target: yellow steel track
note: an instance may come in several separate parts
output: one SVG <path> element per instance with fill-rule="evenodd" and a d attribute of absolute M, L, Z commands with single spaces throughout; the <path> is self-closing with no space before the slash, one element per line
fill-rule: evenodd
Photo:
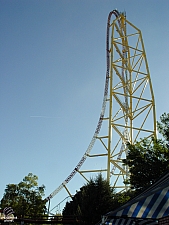
<path fill-rule="evenodd" d="M 110 37 L 111 45 L 109 51 L 111 55 L 110 59 L 109 96 L 107 100 L 107 104 L 109 108 L 107 118 L 105 115 L 104 120 L 108 122 L 108 134 L 99 138 L 105 147 L 107 154 L 107 178 L 108 180 L 112 178 L 112 183 L 115 188 L 128 188 L 123 185 L 121 185 L 128 175 L 128 169 L 122 165 L 122 160 L 127 156 L 127 148 L 126 146 L 127 142 L 134 144 L 144 138 L 156 137 L 156 126 L 155 103 L 152 85 L 142 37 L 141 32 L 139 29 L 127 20 L 124 14 L 120 14 L 111 24 L 111 39 Z"/>
<path fill-rule="evenodd" d="M 100 115 L 99 121 L 92 139 L 85 153 L 75 168 L 59 187 L 46 198 L 46 200 L 53 198 L 63 187 L 71 197 L 71 194 L 67 186 L 70 180 L 74 177 L 76 173 L 80 174 L 87 182 L 93 173 L 103 173 L 112 186 L 120 190 L 129 188 L 122 182 L 129 176 L 128 168 L 125 168 L 122 164 L 122 159 L 126 158 L 127 152 L 128 151 L 126 146 L 127 142 L 134 144 L 144 138 L 156 137 L 156 126 L 155 103 L 152 85 L 142 37 L 141 32 L 138 28 L 128 21 L 123 13 L 119 13 L 115 10 L 109 13 L 107 28 L 107 64 L 106 79 L 104 95 L 101 114 Z M 87 159 L 92 161 L 85 169 L 84 163 Z M 111 23 L 111 17 L 113 13 L 117 17 Z M 93 148 L 94 144 L 97 145 L 95 149 Z"/>

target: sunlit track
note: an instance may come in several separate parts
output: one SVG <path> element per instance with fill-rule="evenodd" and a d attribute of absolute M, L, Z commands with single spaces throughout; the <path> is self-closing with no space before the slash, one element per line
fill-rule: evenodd
<path fill-rule="evenodd" d="M 62 182 L 60 186 L 53 191 L 45 200 L 48 201 L 64 188 L 71 197 L 72 195 L 67 187 L 67 185 L 78 172 L 87 182 L 89 180 L 85 174 L 103 172 L 108 180 L 114 188 L 121 190 L 128 189 L 127 185 L 123 183 L 129 176 L 128 168 L 124 167 L 122 163 L 122 159 L 125 159 L 128 151 L 127 146 L 127 142 L 133 144 L 139 141 L 143 138 L 156 137 L 156 126 L 155 103 L 148 65 L 142 37 L 140 30 L 126 19 L 125 13 L 120 13 L 116 10 L 114 10 L 108 14 L 106 41 L 106 56 L 107 60 L 106 71 L 106 76 L 102 108 L 97 126 L 91 141 L 86 151 L 76 166 L 67 178 Z M 81 170 L 82 166 L 87 158 L 106 158 L 106 164 L 105 168 L 94 168 L 86 170 Z M 100 151 L 100 147 L 98 152 L 91 152 L 97 139 L 100 144 L 104 151 L 105 152 Z M 111 22 L 112 15 L 116 18 Z M 103 129 L 102 133 L 100 132 L 102 126 Z M 103 128 L 103 124 L 107 125 Z M 104 129 L 106 126 L 106 132 Z"/>
<path fill-rule="evenodd" d="M 97 126 L 95 132 L 91 141 L 85 153 L 77 165 L 74 169 L 61 185 L 49 195 L 46 199 L 47 200 L 51 199 L 52 198 L 63 188 L 65 188 L 65 186 L 74 176 L 81 167 L 83 163 L 84 163 L 94 144 L 101 128 L 104 115 L 106 106 L 106 101 L 108 93 L 109 79 L 110 58 L 109 45 L 109 32 L 111 16 L 114 14 L 116 17 L 116 19 L 119 15 L 118 11 L 117 10 L 113 10 L 113 11 L 109 13 L 107 24 L 107 29 L 106 48 L 107 62 L 106 79 L 105 83 L 104 96 L 102 106 L 102 108 Z"/>

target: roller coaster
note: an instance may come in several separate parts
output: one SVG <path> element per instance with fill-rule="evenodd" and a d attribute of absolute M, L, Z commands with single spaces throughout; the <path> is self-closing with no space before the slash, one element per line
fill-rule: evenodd
<path fill-rule="evenodd" d="M 67 186 L 77 173 L 88 183 L 91 174 L 102 173 L 107 180 L 115 189 L 120 191 L 129 189 L 129 187 L 123 183 L 130 175 L 127 167 L 123 165 L 122 161 L 126 156 L 128 152 L 127 143 L 134 144 L 141 141 L 146 138 L 156 137 L 156 126 L 155 103 L 150 74 L 141 32 L 139 29 L 126 19 L 126 14 L 114 10 L 109 13 L 107 22 L 106 51 L 106 56 L 107 60 L 105 84 L 103 100 L 100 116 L 93 136 L 87 149 L 78 163 L 67 178 L 45 199 L 49 201 L 63 189 L 65 189 L 72 198 L 72 195 Z M 90 163 L 91 168 L 83 169 L 86 160 L 98 161 L 100 163 Z M 115 19 L 111 19 L 113 15 Z"/>

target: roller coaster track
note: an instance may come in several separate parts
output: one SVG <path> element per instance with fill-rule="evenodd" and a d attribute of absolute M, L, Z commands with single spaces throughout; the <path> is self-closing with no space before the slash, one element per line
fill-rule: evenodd
<path fill-rule="evenodd" d="M 85 161 L 91 151 L 93 147 L 97 137 L 99 133 L 101 128 L 104 115 L 106 106 L 106 101 L 108 93 L 109 81 L 109 75 L 110 61 L 109 42 L 109 31 L 111 16 L 114 14 L 118 19 L 119 13 L 117 10 L 114 10 L 109 13 L 109 14 L 107 22 L 107 28 L 106 47 L 107 63 L 106 76 L 105 85 L 103 101 L 102 106 L 102 108 L 97 126 L 92 139 L 86 151 L 77 165 L 70 174 L 59 187 L 52 192 L 46 199 L 47 201 L 54 197 L 62 188 L 65 188 L 65 186 L 75 175 L 81 167 Z"/>
<path fill-rule="evenodd" d="M 87 182 L 88 180 L 84 175 L 84 173 L 91 172 L 107 172 L 107 179 L 110 183 L 110 177 L 114 179 L 112 187 L 127 189 L 126 185 L 121 185 L 121 178 L 123 182 L 129 175 L 128 168 L 123 166 L 122 159 L 126 157 L 128 151 L 127 146 L 127 142 L 134 144 L 144 138 L 156 137 L 156 125 L 155 104 L 153 91 L 150 76 L 147 60 L 141 33 L 139 29 L 127 20 L 124 13 L 120 13 L 116 10 L 114 10 L 109 13 L 107 22 L 106 43 L 106 77 L 105 81 L 104 94 L 100 116 L 93 136 L 86 151 L 76 166 L 67 178 L 62 182 L 60 186 L 53 191 L 45 200 L 48 201 L 64 188 L 65 188 L 71 198 L 72 196 L 67 187 L 67 185 L 78 172 Z M 80 170 L 82 166 L 88 157 L 93 158 L 100 156 L 107 157 L 107 169 Z M 91 151 L 97 139 L 99 140 L 106 151 L 106 153 L 99 153 L 91 155 Z M 101 127 L 103 127 L 103 120 L 108 124 L 108 133 L 101 135 Z M 112 15 L 114 14 L 115 18 L 111 24 Z M 105 109 L 107 104 L 109 104 L 109 110 Z M 110 38 L 110 27 L 112 30 L 112 35 Z M 149 126 L 154 127 L 149 130 Z M 127 34 L 127 29 L 129 30 Z"/>

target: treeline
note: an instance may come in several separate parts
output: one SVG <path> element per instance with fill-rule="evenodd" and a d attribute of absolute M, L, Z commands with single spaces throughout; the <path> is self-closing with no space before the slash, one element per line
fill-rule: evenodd
<path fill-rule="evenodd" d="M 102 215 L 117 208 L 141 192 L 152 184 L 165 172 L 169 169 L 169 113 L 164 113 L 160 118 L 160 122 L 157 122 L 158 131 L 161 135 L 161 139 L 155 139 L 153 138 L 144 140 L 134 145 L 128 144 L 128 153 L 127 158 L 123 161 L 124 165 L 129 166 L 130 178 L 124 182 L 130 185 L 130 190 L 122 193 L 116 193 L 115 191 L 105 179 L 99 173 L 94 179 L 90 179 L 89 183 L 80 188 L 80 190 L 75 194 L 70 202 L 67 202 L 63 210 L 63 217 L 73 216 L 79 218 L 81 218 L 79 224 L 94 225 L 100 220 Z M 4 195 L 0 203 L 0 208 L 3 209 L 8 206 L 12 207 L 15 213 L 21 217 L 26 218 L 26 217 L 39 218 L 43 217 L 46 212 L 46 202 L 43 198 L 45 189 L 44 185 L 38 187 L 38 177 L 30 173 L 18 184 L 7 184 Z"/>
<path fill-rule="evenodd" d="M 110 185 L 100 174 L 94 179 L 91 179 L 90 182 L 82 187 L 79 192 L 77 192 L 71 201 L 67 203 L 63 211 L 63 216 L 72 215 L 80 215 L 82 219 L 82 224 L 90 225 L 94 225 L 101 219 L 101 215 L 103 215 L 108 212 L 114 210 L 144 190 L 152 184 L 164 173 L 169 169 L 169 114 L 164 113 L 160 118 L 160 122 L 157 122 L 158 131 L 162 137 L 161 139 L 156 139 L 152 138 L 143 140 L 135 145 L 128 144 L 128 153 L 127 158 L 123 161 L 124 165 L 129 166 L 130 176 L 129 180 L 126 180 L 125 183 L 130 185 L 130 190 L 122 193 L 116 193 L 114 189 Z"/>

